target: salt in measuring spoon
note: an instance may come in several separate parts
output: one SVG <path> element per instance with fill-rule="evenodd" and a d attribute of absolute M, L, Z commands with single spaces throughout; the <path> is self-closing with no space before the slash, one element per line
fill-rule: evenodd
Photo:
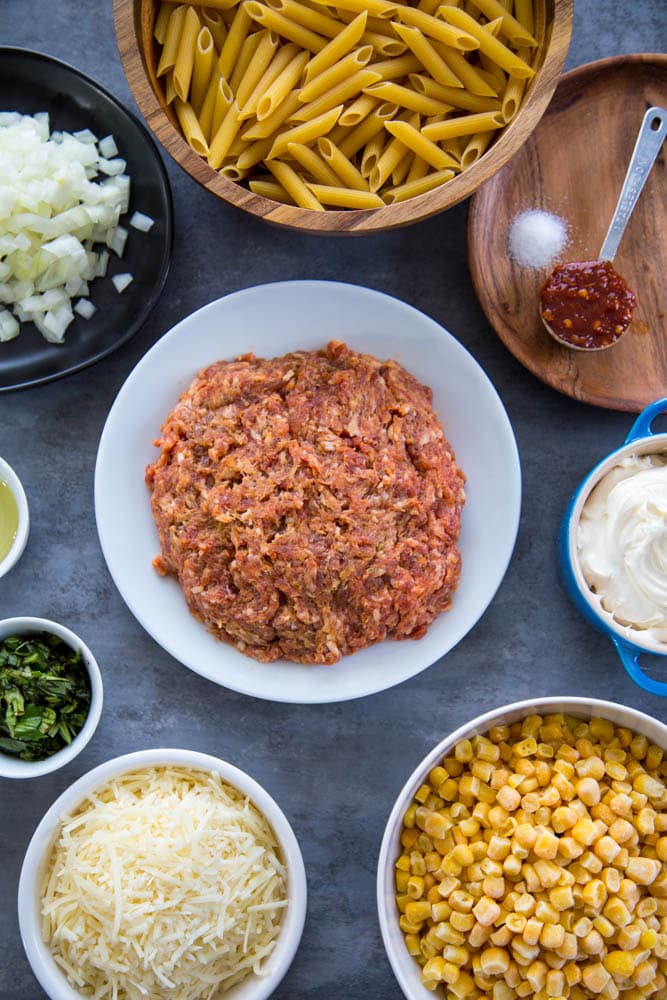
<path fill-rule="evenodd" d="M 578 261 L 558 265 L 540 291 L 540 316 L 547 331 L 559 343 L 571 349 L 588 351 L 605 349 L 618 341 L 629 325 L 637 299 L 611 264 L 616 253 L 629 219 L 667 133 L 667 111 L 660 107 L 650 107 L 644 116 L 614 214 L 597 259 L 592 261 Z"/>

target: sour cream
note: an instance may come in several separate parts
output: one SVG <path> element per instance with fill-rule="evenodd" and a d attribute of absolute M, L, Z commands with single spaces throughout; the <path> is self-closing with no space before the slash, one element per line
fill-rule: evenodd
<path fill-rule="evenodd" d="M 586 501 L 579 524 L 577 540 L 581 568 L 588 585 L 599 597 L 603 606 L 620 624 L 643 630 L 650 630 L 656 639 L 667 642 L 667 455 L 629 455 L 613 468 L 596 486 Z"/>

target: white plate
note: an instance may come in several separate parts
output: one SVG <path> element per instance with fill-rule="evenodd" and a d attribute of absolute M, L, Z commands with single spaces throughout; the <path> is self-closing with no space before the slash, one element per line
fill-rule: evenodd
<path fill-rule="evenodd" d="M 481 617 L 504 576 L 515 542 L 520 510 L 521 485 L 518 452 L 508 417 L 490 381 L 475 360 L 449 333 L 419 311 L 389 296 L 357 286 L 321 281 L 295 281 L 254 287 L 226 296 L 193 313 L 164 335 L 136 366 L 113 403 L 100 441 L 95 478 L 95 508 L 100 542 L 110 573 L 132 613 L 159 644 L 184 665 L 218 684 L 255 697 L 290 703 L 329 703 L 364 696 L 390 687 L 417 674 L 451 650 Z M 143 471 L 158 454 L 152 443 L 177 399 L 203 366 L 247 352 L 272 358 L 297 349 L 320 349 L 331 339 L 342 339 L 353 349 L 383 358 L 392 357 L 433 390 L 434 405 L 468 481 L 461 530 L 462 575 L 451 609 L 438 617 L 422 640 L 384 641 L 330 666 L 308 666 L 282 661 L 262 665 L 212 637 L 189 612 L 180 587 L 174 578 L 161 578 L 151 565 L 160 548 Z"/>

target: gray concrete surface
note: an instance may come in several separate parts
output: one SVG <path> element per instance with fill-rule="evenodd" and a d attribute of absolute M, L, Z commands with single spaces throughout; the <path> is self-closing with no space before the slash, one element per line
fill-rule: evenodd
<path fill-rule="evenodd" d="M 0 583 L 0 618 L 27 613 L 55 618 L 80 633 L 96 653 L 106 684 L 106 705 L 96 737 L 76 762 L 53 775 L 29 782 L 0 781 L 0 1000 L 39 1000 L 44 997 L 24 957 L 16 917 L 16 888 L 23 854 L 35 825 L 51 801 L 80 774 L 119 752 L 154 746 L 184 746 L 217 754 L 246 769 L 273 794 L 293 824 L 304 852 L 310 895 L 306 928 L 297 958 L 275 996 L 284 1000 L 399 1000 L 401 994 L 384 954 L 375 911 L 375 866 L 384 823 L 398 790 L 421 757 L 448 732 L 478 713 L 517 699 L 564 693 L 606 697 L 665 718 L 666 702 L 643 693 L 625 677 L 610 643 L 583 622 L 560 587 L 555 558 L 556 532 L 568 495 L 591 466 L 623 440 L 633 417 L 581 405 L 549 389 L 521 367 L 489 328 L 472 290 L 466 263 L 466 204 L 410 229 L 354 240 L 307 237 L 270 228 L 215 200 L 168 161 L 175 202 L 175 250 L 169 283 L 150 321 L 132 341 L 101 363 L 74 376 L 33 389 L 0 396 L 0 452 L 20 473 L 31 501 L 33 526 L 28 548 L 19 566 Z M 448 656 L 412 680 L 382 694 L 338 705 L 305 707 L 272 704 L 231 693 L 187 671 L 156 645 L 129 613 L 111 581 L 96 538 L 92 483 L 97 444 L 108 410 L 126 376 L 149 347 L 177 321 L 211 299 L 248 285 L 293 278 L 349 280 L 402 297 L 442 323 L 472 352 L 498 388 L 514 426 L 522 462 L 524 493 L 520 530 L 512 563 L 494 601 L 476 627 Z M 71 62 L 134 108 L 116 50 L 110 0 L 63 0 L 45 5 L 35 0 L 1 0 L 0 41 L 40 50 Z M 631 13 L 622 1 L 577 0 L 574 35 L 567 67 L 622 52 L 659 51 L 667 39 L 667 6 L 660 0 L 634 0 Z"/>

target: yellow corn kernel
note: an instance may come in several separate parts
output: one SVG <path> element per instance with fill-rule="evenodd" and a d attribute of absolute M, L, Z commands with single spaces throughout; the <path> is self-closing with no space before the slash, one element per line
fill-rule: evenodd
<path fill-rule="evenodd" d="M 418 900 L 424 895 L 424 880 L 421 876 L 413 875 L 408 878 L 406 890 L 408 895 L 414 900 Z"/>
<path fill-rule="evenodd" d="M 449 984 L 448 992 L 452 994 L 459 1000 L 463 1000 L 476 992 L 476 989 L 473 977 L 466 970 L 461 970 L 459 975 L 455 982 Z"/>
<path fill-rule="evenodd" d="M 598 831 L 593 821 L 587 818 L 583 817 L 576 822 L 571 831 L 571 835 L 576 841 L 585 846 L 589 846 L 597 839 Z"/>
<path fill-rule="evenodd" d="M 585 904 L 599 912 L 607 901 L 608 896 L 606 888 L 603 882 L 599 879 L 593 879 L 584 886 L 582 892 L 582 897 Z"/>
<path fill-rule="evenodd" d="M 655 830 L 655 824 L 656 812 L 651 808 L 647 807 L 643 807 L 639 809 L 635 818 L 635 825 L 638 832 L 643 838 L 653 834 Z"/>
<path fill-rule="evenodd" d="M 593 924 L 589 917 L 581 916 L 572 927 L 573 931 L 578 938 L 584 938 L 593 928 Z"/>
<path fill-rule="evenodd" d="M 503 862 L 503 871 L 505 876 L 510 879 L 515 879 L 519 877 L 522 871 L 522 862 L 520 858 L 510 854 L 505 859 Z"/>
<path fill-rule="evenodd" d="M 565 930 L 560 924 L 546 923 L 543 928 L 539 940 L 541 946 L 546 949 L 553 951 L 561 947 L 565 938 Z"/>
<path fill-rule="evenodd" d="M 663 760 L 664 752 L 661 748 L 653 744 L 651 744 L 648 748 L 644 762 L 644 766 L 650 771 L 658 768 Z"/>
<path fill-rule="evenodd" d="M 435 766 L 429 773 L 428 780 L 433 790 L 437 791 L 439 787 L 448 777 L 448 773 L 444 767 L 440 766 Z"/>
<path fill-rule="evenodd" d="M 441 880 L 438 886 L 438 892 L 443 899 L 447 899 L 454 890 L 460 888 L 460 880 L 453 876 L 445 875 Z"/>
<path fill-rule="evenodd" d="M 397 869 L 395 872 L 395 886 L 398 893 L 406 893 L 408 888 L 408 883 L 410 879 L 410 874 L 408 872 Z"/>
<path fill-rule="evenodd" d="M 472 909 L 472 911 L 478 923 L 487 927 L 493 924 L 500 916 L 501 910 L 500 906 L 492 899 L 487 896 L 482 896 Z"/>
<path fill-rule="evenodd" d="M 582 967 L 582 981 L 585 987 L 591 992 L 597 994 L 602 992 L 609 982 L 611 977 L 601 962 Z"/>
<path fill-rule="evenodd" d="M 526 917 L 522 914 L 514 912 L 515 913 L 509 913 L 506 919 L 505 926 L 514 934 L 522 934 L 526 924 Z"/>
<path fill-rule="evenodd" d="M 431 902 L 431 919 L 436 923 L 440 923 L 449 919 L 452 912 L 451 908 L 447 902 L 442 901 Z"/>
<path fill-rule="evenodd" d="M 635 957 L 631 951 L 615 950 L 609 952 L 603 959 L 602 963 L 607 972 L 616 977 L 628 978 L 632 976 L 636 965 Z"/>
<path fill-rule="evenodd" d="M 642 928 L 638 923 L 634 923 L 620 929 L 616 937 L 616 943 L 618 947 L 624 951 L 630 951 L 638 948 L 641 938 Z"/>
<path fill-rule="evenodd" d="M 580 948 L 585 954 L 592 955 L 598 955 L 602 953 L 605 947 L 603 938 L 597 929 L 594 928 L 580 940 Z"/>
<path fill-rule="evenodd" d="M 570 886 L 557 886 L 549 890 L 549 899 L 551 904 L 559 913 L 573 908 L 574 904 L 574 897 Z"/>
<path fill-rule="evenodd" d="M 609 938 L 613 937 L 617 929 L 615 925 L 602 914 L 599 914 L 593 918 L 594 928 L 605 938 Z"/>
<path fill-rule="evenodd" d="M 501 806 L 509 812 L 516 810 L 519 806 L 521 802 L 521 794 L 514 788 L 509 785 L 505 785 L 497 791 L 496 800 Z"/>
<path fill-rule="evenodd" d="M 537 749 L 537 743 L 533 736 L 529 736 L 513 745 L 513 752 L 519 757 L 528 757 L 534 755 Z"/>
<path fill-rule="evenodd" d="M 437 839 L 442 839 L 451 827 L 451 821 L 439 812 L 433 811 L 426 818 L 424 824 L 424 832 L 430 837 Z"/>
<path fill-rule="evenodd" d="M 454 778 L 450 777 L 443 782 L 439 787 L 438 792 L 442 799 L 447 802 L 452 802 L 456 800 L 458 793 L 459 786 L 457 781 Z"/>
<path fill-rule="evenodd" d="M 544 988 L 546 981 L 547 974 L 549 970 L 547 965 L 542 960 L 536 960 L 530 964 L 525 973 L 525 977 L 534 992 L 538 992 Z"/>
<path fill-rule="evenodd" d="M 552 831 L 546 829 L 539 832 L 536 840 L 533 846 L 533 851 L 538 858 L 553 860 L 558 853 L 559 841 Z"/>
<path fill-rule="evenodd" d="M 456 946 L 462 946 L 465 942 L 465 936 L 462 932 L 458 931 L 448 921 L 444 921 L 437 925 L 437 936 L 442 945 L 445 944 Z"/>
<path fill-rule="evenodd" d="M 426 961 L 422 969 L 422 983 L 426 986 L 429 982 L 434 983 L 439 983 L 443 981 L 443 975 L 445 962 L 442 956 L 434 956 Z"/>
<path fill-rule="evenodd" d="M 456 778 L 460 776 L 464 769 L 464 764 L 460 762 L 454 757 L 448 757 L 443 761 L 443 765 L 450 777 Z"/>
<path fill-rule="evenodd" d="M 631 857 L 625 870 L 627 876 L 639 885 L 651 885 L 659 875 L 662 867 L 660 860 L 644 857 Z"/>
<path fill-rule="evenodd" d="M 406 934 L 404 937 L 407 950 L 412 957 L 418 957 L 421 953 L 419 938 L 417 934 Z"/>
<path fill-rule="evenodd" d="M 490 762 L 495 764 L 500 758 L 500 752 L 499 747 L 483 737 L 478 736 L 473 738 L 473 750 L 478 759 Z"/>
<path fill-rule="evenodd" d="M 532 946 L 538 943 L 544 925 L 537 917 L 533 916 L 528 919 L 526 923 L 522 934 L 522 938 L 525 943 Z"/>
<path fill-rule="evenodd" d="M 534 864 L 534 869 L 538 877 L 543 888 L 548 889 L 558 885 L 561 877 L 562 869 L 552 861 L 538 857 Z"/>
<path fill-rule="evenodd" d="M 420 950 L 424 959 L 426 960 L 437 955 L 439 950 L 439 946 L 428 939 L 428 937 L 420 937 Z"/>
<path fill-rule="evenodd" d="M 487 784 L 491 779 L 494 772 L 494 766 L 491 762 L 479 759 L 477 759 L 472 762 L 470 769 L 471 773 L 481 781 Z"/>
<path fill-rule="evenodd" d="M 409 851 L 414 845 L 419 835 L 419 831 L 416 827 L 408 829 L 404 829 L 401 834 L 400 841 L 403 848 Z"/>
<path fill-rule="evenodd" d="M 480 823 L 475 817 L 470 817 L 461 820 L 458 825 L 458 829 L 466 838 L 470 839 L 476 836 L 480 830 Z"/>
<path fill-rule="evenodd" d="M 581 968 L 576 962 L 571 961 L 566 963 L 562 970 L 565 976 L 566 981 L 569 987 L 575 987 L 581 980 Z"/>
<path fill-rule="evenodd" d="M 469 763 L 473 758 L 473 751 L 471 742 L 466 739 L 456 744 L 454 754 L 456 760 L 462 763 Z"/>
<path fill-rule="evenodd" d="M 422 925 L 422 921 L 415 923 L 409 920 L 405 914 L 402 914 L 399 920 L 399 928 L 406 934 L 411 934 L 418 935 Z"/>
<path fill-rule="evenodd" d="M 471 930 L 475 923 L 475 919 L 472 913 L 463 913 L 459 911 L 453 910 L 450 917 L 450 922 L 452 927 L 461 932 L 467 932 Z"/>
<path fill-rule="evenodd" d="M 415 842 L 415 848 L 422 856 L 434 849 L 433 841 L 429 836 L 424 833 L 420 833 Z"/>
<path fill-rule="evenodd" d="M 662 782 L 648 774 L 644 773 L 640 773 L 634 778 L 633 785 L 634 790 L 646 795 L 650 799 L 661 799 L 665 791 L 665 786 Z"/>
<path fill-rule="evenodd" d="M 598 740 L 607 741 L 611 740 L 614 736 L 614 724 L 608 720 L 593 716 L 590 720 L 589 725 L 589 731 L 591 738 Z"/>
<path fill-rule="evenodd" d="M 548 997 L 562 997 L 565 991 L 565 977 L 562 971 L 551 969 L 546 976 L 545 990 Z"/>
<path fill-rule="evenodd" d="M 465 966 L 469 959 L 469 953 L 467 949 L 456 945 L 447 945 L 443 950 L 443 956 L 445 960 L 459 967 Z"/>
<path fill-rule="evenodd" d="M 596 755 L 592 755 L 584 759 L 578 761 L 575 765 L 575 771 L 579 777 L 590 777 L 598 781 L 604 777 L 605 773 L 605 765 L 603 760 Z"/>
<path fill-rule="evenodd" d="M 414 875 L 424 875 L 426 872 L 426 868 L 423 855 L 417 851 L 412 851 L 409 857 L 410 859 L 410 872 Z"/>
<path fill-rule="evenodd" d="M 405 914 L 408 921 L 413 924 L 420 924 L 425 920 L 430 917 L 431 911 L 431 905 L 425 900 L 418 900 L 407 903 Z"/>
<path fill-rule="evenodd" d="M 517 937 L 512 940 L 511 945 L 512 954 L 515 961 L 518 965 L 527 966 L 539 956 L 540 950 L 537 944 L 533 945 L 529 944 L 521 937 Z"/>
<path fill-rule="evenodd" d="M 622 927 L 631 922 L 631 916 L 623 900 L 618 897 L 612 897 L 607 902 L 602 912 L 604 916 L 616 927 Z"/>
<path fill-rule="evenodd" d="M 552 769 L 551 765 L 547 762 L 539 759 L 535 764 L 535 768 L 534 773 L 540 787 L 546 787 L 551 779 Z M 565 764 L 564 760 L 559 762 L 560 763 Z M 570 777 L 569 776 L 566 772 L 566 777 Z M 555 769 L 557 764 L 552 768 Z"/>
<path fill-rule="evenodd" d="M 490 935 L 490 940 L 494 946 L 503 948 L 511 942 L 512 938 L 512 933 L 505 923 Z"/>
<path fill-rule="evenodd" d="M 608 798 L 608 804 L 612 812 L 619 816 L 623 816 L 630 819 L 633 812 L 632 801 L 628 793 L 617 791 L 618 792 Z"/>
<path fill-rule="evenodd" d="M 658 904 L 657 900 L 652 897 L 644 897 L 638 904 L 635 911 L 635 915 L 639 918 L 645 919 L 651 916 L 656 912 Z"/>
<path fill-rule="evenodd" d="M 594 853 L 606 864 L 611 864 L 617 856 L 621 849 L 619 844 L 610 836 L 604 835 L 597 840 L 593 847 Z"/>
<path fill-rule="evenodd" d="M 415 800 L 421 804 L 423 804 L 431 793 L 431 787 L 427 784 L 423 784 L 417 791 L 414 796 Z"/>
<path fill-rule="evenodd" d="M 654 979 L 656 971 L 654 964 L 650 960 L 645 960 L 637 965 L 631 977 L 633 983 L 640 988 L 648 986 Z"/>
<path fill-rule="evenodd" d="M 483 950 L 480 956 L 480 963 L 483 974 L 492 976 L 503 975 L 508 970 L 510 963 L 510 955 L 504 948 L 494 947 Z"/>
<path fill-rule="evenodd" d="M 474 898 L 470 893 L 460 889 L 456 889 L 449 895 L 448 900 L 450 906 L 455 910 L 462 912 L 470 912 L 473 908 L 474 902 Z"/>
<path fill-rule="evenodd" d="M 621 885 L 621 877 L 620 873 L 616 868 L 608 867 L 602 870 L 600 874 L 600 878 L 604 885 L 609 895 L 614 895 L 618 893 Z"/>
<path fill-rule="evenodd" d="M 608 833 L 618 844 L 623 845 L 632 839 L 635 833 L 634 826 L 624 818 L 616 818 L 609 827 Z"/>
<path fill-rule="evenodd" d="M 562 944 L 555 950 L 558 956 L 566 962 L 570 960 L 575 960 L 578 955 L 578 941 L 575 935 L 571 932 L 565 931 Z"/>

